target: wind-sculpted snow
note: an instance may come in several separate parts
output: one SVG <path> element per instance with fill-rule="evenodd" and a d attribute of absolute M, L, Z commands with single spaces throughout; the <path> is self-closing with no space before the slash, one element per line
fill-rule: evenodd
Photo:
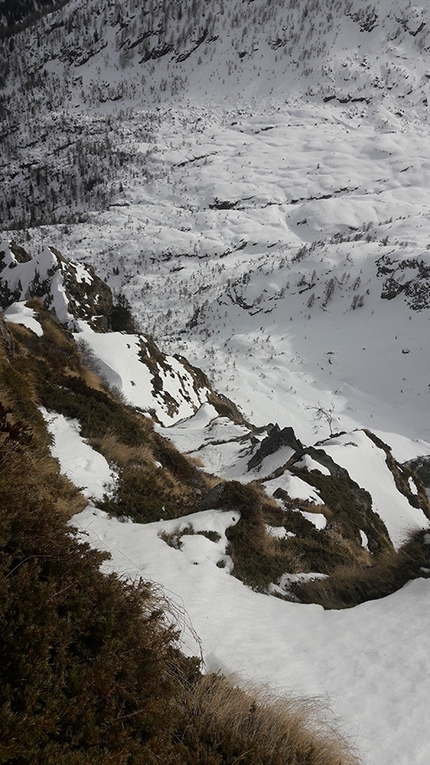
<path fill-rule="evenodd" d="M 386 463 L 386 454 L 379 448 L 361 431 L 351 434 L 347 434 L 335 439 L 330 439 L 324 446 L 325 451 L 340 465 L 347 469 L 352 479 L 356 481 L 371 493 L 373 501 L 373 509 L 382 519 L 386 524 L 390 537 L 396 548 L 403 544 L 408 534 L 418 528 L 428 528 L 429 520 L 420 509 L 411 505 L 407 497 L 401 494 L 396 486 L 393 476 Z"/>
<path fill-rule="evenodd" d="M 113 554 L 112 568 L 133 577 L 141 575 L 162 582 L 175 602 L 185 607 L 201 639 L 208 668 L 230 673 L 240 680 L 257 679 L 276 687 L 278 691 L 324 696 L 345 732 L 353 739 L 367 765 L 377 765 L 387 762 L 398 765 L 408 762 L 426 765 L 428 754 L 426 722 L 427 676 L 425 670 L 427 651 L 429 581 L 418 580 L 386 599 L 368 603 L 351 610 L 327 612 L 317 606 L 288 603 L 254 593 L 210 563 L 209 555 L 201 555 L 197 565 L 190 549 L 175 550 L 162 543 L 157 533 L 169 524 L 163 523 L 140 527 L 108 520 L 99 512 L 89 510 L 75 519 L 81 530 L 89 532 L 92 544 Z M 191 636 L 184 631 L 183 644 L 189 650 L 193 649 Z M 207 528 L 214 526 L 208 517 Z M 192 541 L 199 537 L 186 537 Z"/>
<path fill-rule="evenodd" d="M 198 378 L 191 368 L 186 368 L 179 359 L 163 355 L 142 335 L 113 332 L 103 334 L 93 332 L 86 323 L 80 322 L 78 332 L 75 336 L 78 343 L 83 340 L 90 350 L 99 373 L 108 384 L 122 394 L 128 403 L 152 416 L 164 425 L 169 425 L 193 415 L 208 398 L 211 392 Z"/>

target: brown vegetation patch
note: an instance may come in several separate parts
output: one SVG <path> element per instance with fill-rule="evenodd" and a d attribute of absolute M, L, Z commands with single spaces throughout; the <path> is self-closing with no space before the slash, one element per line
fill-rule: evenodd
<path fill-rule="evenodd" d="M 358 765 L 358 761 L 345 742 L 330 726 L 321 724 L 321 708 L 316 702 L 276 697 L 267 691 L 252 689 L 246 691 L 234 686 L 223 676 L 210 674 L 199 679 L 194 686 L 192 695 L 184 695 L 184 707 L 189 723 L 182 735 L 181 745 L 187 752 L 187 763 L 206 765 L 234 765 L 238 763 L 245 765 L 284 765 L 288 763 L 300 765 Z M 191 751 L 194 759 L 188 759 Z"/>
<path fill-rule="evenodd" d="M 318 603 L 327 609 L 338 609 L 351 607 L 363 602 L 387 596 L 398 590 L 408 581 L 421 576 L 421 569 L 429 565 L 428 554 L 428 545 L 424 544 L 425 531 L 417 531 L 411 535 L 408 541 L 396 552 L 392 550 L 386 550 L 376 556 L 372 556 L 372 564 L 367 566 L 355 561 L 337 566 L 326 579 L 294 584 L 291 588 L 295 595 L 303 602 L 310 603 Z"/>

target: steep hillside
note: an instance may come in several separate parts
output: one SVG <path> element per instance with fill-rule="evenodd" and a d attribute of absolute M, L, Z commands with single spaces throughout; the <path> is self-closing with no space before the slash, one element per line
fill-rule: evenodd
<path fill-rule="evenodd" d="M 8 321 L 22 324 L 39 336 L 43 336 L 43 328 L 28 301 L 51 312 L 59 322 L 75 333 L 76 341 L 88 367 L 101 376 L 106 384 L 112 387 L 138 409 L 148 412 L 159 422 L 167 425 L 194 414 L 201 404 L 209 401 L 220 410 L 226 410 L 239 420 L 241 416 L 231 403 L 218 396 L 201 370 L 193 367 L 180 355 L 167 356 L 160 351 L 150 336 L 135 332 L 136 325 L 128 300 L 120 293 L 114 296 L 108 285 L 98 277 L 92 267 L 66 260 L 54 247 L 47 247 L 37 256 L 32 258 L 24 248 L 4 239 L 0 244 L 0 304 Z"/>
<path fill-rule="evenodd" d="M 0 38 L 6 38 L 15 34 L 31 26 L 38 21 L 41 17 L 61 8 L 69 1 L 67 0 L 27 0 L 2 0 L 0 3 Z"/>
<path fill-rule="evenodd" d="M 73 428 L 106 458 L 106 470 L 98 466 L 110 487 L 98 495 L 98 505 L 109 513 L 144 523 L 174 518 L 209 509 L 231 509 L 240 516 L 234 528 L 226 530 L 232 573 L 259 591 L 290 595 L 290 575 L 337 576 L 339 567 L 357 566 L 358 575 L 389 552 L 396 573 L 363 599 L 388 593 L 413 576 L 418 575 L 426 560 L 419 551 L 420 529 L 426 529 L 430 516 L 428 499 L 416 476 L 393 457 L 392 448 L 369 431 L 335 435 L 314 447 L 305 447 L 291 429 L 269 423 L 259 429 L 244 420 L 231 402 L 218 396 L 203 375 L 183 358 L 166 357 L 147 336 L 100 330 L 111 320 L 113 307 L 110 292 L 94 273 L 65 260 L 49 247 L 41 258 L 32 259 L 23 248 L 5 244 L 2 273 L 13 275 L 13 282 L 4 280 L 4 291 L 10 304 L 4 316 L 18 334 L 13 364 L 17 379 L 4 366 L 5 397 L 11 396 L 22 417 L 32 402 L 43 407 L 60 450 L 66 457 L 69 477 L 80 486 L 79 471 L 73 468 L 75 451 L 60 445 L 67 428 L 64 416 L 75 421 Z M 417 532 L 414 563 L 409 552 L 403 562 L 403 546 L 410 532 Z M 19 399 L 13 386 L 21 374 L 26 394 Z M 151 413 L 158 424 L 154 431 L 150 420 L 135 412 Z M 194 463 L 174 450 L 172 440 L 193 459 Z M 205 475 L 195 464 L 206 465 L 217 477 Z M 105 294 L 105 315 L 99 313 L 101 294 Z M 97 311 L 97 333 L 89 326 Z M 179 546 L 184 531 L 175 536 L 174 545 Z M 320 415 L 328 418 L 331 429 L 330 413 L 321 408 Z M 393 552 L 402 548 L 397 560 Z M 74 333 L 62 327 L 68 324 Z"/>
<path fill-rule="evenodd" d="M 290 694 L 325 697 L 368 765 L 428 765 L 427 680 L 422 670 L 428 654 L 430 396 L 427 349 L 430 302 L 430 166 L 428 158 L 428 103 L 430 83 L 429 7 L 404 0 L 364 4 L 356 0 L 228 0 L 172 2 L 149 0 L 70 0 L 53 4 L 0 2 L 0 303 L 7 323 L 1 322 L 0 394 L 3 575 L 6 608 L 18 616 L 5 638 L 11 658 L 3 670 L 6 761 L 64 763 L 96 762 L 225 765 L 297 761 L 313 764 L 314 752 L 328 752 L 327 765 L 353 761 L 321 741 L 298 744 L 303 726 L 285 734 L 283 708 L 251 703 L 249 697 L 210 673 L 205 681 L 177 649 L 203 657 L 205 669 L 232 673 L 243 687 L 250 677 Z M 148 634 L 142 654 L 132 636 L 146 630 L 134 608 L 141 603 L 161 652 L 150 656 L 153 684 L 149 690 L 131 670 L 134 661 L 146 667 Z M 21 695 L 30 670 L 24 657 L 14 686 L 14 643 L 32 646 L 33 626 L 39 628 L 41 650 L 28 695 Z M 122 588 L 116 576 L 160 583 L 172 598 L 162 617 L 153 587 Z M 73 563 L 74 579 L 45 553 L 54 535 Z M 97 550 L 111 553 L 99 573 L 101 558 L 69 536 L 66 517 Z M 129 603 L 130 635 L 116 632 Z M 87 643 L 67 630 L 72 612 Z M 98 597 L 103 607 L 94 629 L 88 622 Z M 103 675 L 103 651 L 110 655 L 109 640 L 118 642 Z M 84 603 L 81 575 L 95 583 Z M 34 715 L 25 738 L 20 735 L 28 708 Z M 19 587 L 29 601 L 20 623 Z M 94 696 L 76 696 L 76 686 L 94 688 Z M 275 742 L 259 739 L 260 731 L 274 730 Z M 98 733 L 111 729 L 107 750 Z M 147 693 L 152 716 L 141 715 Z M 40 687 L 47 688 L 47 705 L 40 704 Z"/>
<path fill-rule="evenodd" d="M 87 504 L 77 488 L 59 470 L 58 462 L 49 455 L 50 441 L 40 409 L 40 401 L 51 398 L 51 407 L 74 406 L 83 430 L 94 440 L 106 409 L 124 457 L 127 445 L 136 465 L 137 451 L 130 444 L 137 438 L 141 455 L 146 451 L 146 461 L 170 457 L 163 484 L 167 487 L 169 470 L 188 464 L 187 484 L 191 486 L 195 468 L 153 434 L 149 424 L 101 388 L 94 375 L 84 367 L 72 340 L 51 317 L 39 309 L 38 317 L 44 334 L 39 338 L 29 329 L 16 325 L 7 326 L 0 317 L 0 514 L 0 599 L 1 603 L 0 642 L 2 659 L 0 669 L 0 756 L 4 762 L 54 765 L 85 762 L 126 764 L 163 762 L 167 765 L 196 762 L 218 765 L 231 765 L 238 756 L 250 765 L 263 761 L 274 764 L 292 756 L 314 763 L 354 765 L 357 761 L 340 737 L 321 724 L 310 703 L 277 699 L 256 691 L 249 695 L 218 675 L 201 676 L 197 659 L 186 658 L 178 649 L 178 630 L 168 612 L 169 603 L 145 580 L 129 585 L 115 575 L 101 573 L 100 567 L 110 557 L 79 541 L 65 519 Z M 67 386 L 66 377 L 75 379 L 74 395 Z M 45 374 L 45 394 L 39 375 Z M 85 414 L 85 402 L 92 415 Z"/>
<path fill-rule="evenodd" d="M 153 133 L 159 123 L 158 104 L 188 102 L 249 106 L 257 114 L 270 103 L 305 97 L 315 104 L 330 102 L 382 121 L 396 114 L 398 120 L 425 119 L 429 87 L 426 37 L 429 21 L 427 8 L 389 0 L 374 7 L 349 0 L 311 1 L 301 4 L 288 0 L 282 3 L 217 1 L 208 8 L 206 2 L 194 0 L 175 6 L 167 2 L 110 2 L 73 0 L 2 43 L 0 76 L 3 86 L 1 127 L 3 167 L 7 178 L 1 209 L 4 225 L 13 227 L 79 219 L 87 209 L 105 209 L 115 198 L 124 165 L 136 167 L 140 175 L 152 177 Z"/>
<path fill-rule="evenodd" d="M 417 478 L 394 460 L 389 448 L 368 431 L 335 436 L 315 448 L 304 448 L 290 429 L 269 428 L 269 433 L 249 431 L 220 416 L 207 404 L 192 418 L 163 431 L 116 399 L 84 366 L 70 336 L 64 333 L 52 317 L 34 306 L 44 333 L 40 336 L 17 324 L 11 325 L 14 338 L 3 328 L 9 355 L 1 360 L 2 400 L 8 405 L 3 429 L 7 440 L 21 434 L 18 418 L 31 424 L 38 479 L 55 492 L 55 502 L 62 514 L 80 510 L 83 502 L 72 485 L 60 483 L 51 461 L 49 474 L 37 459 L 42 445 L 46 460 L 47 434 L 36 403 L 46 404 L 43 416 L 54 439 L 51 448 L 65 472 L 90 500 L 86 509 L 73 517 L 73 522 L 91 545 L 113 555 L 104 568 L 127 577 L 162 582 L 172 599 L 184 649 L 191 654 L 202 651 L 207 669 L 234 671 L 242 685 L 250 675 L 280 688 L 284 698 L 290 692 L 325 696 L 349 735 L 353 734 L 365 761 L 374 764 L 411 753 L 418 763 L 426 750 L 425 699 L 429 690 L 421 667 L 427 652 L 427 613 L 430 533 L 426 532 L 425 496 Z M 227 704 L 231 691 L 223 695 L 191 685 L 192 697 L 180 695 L 179 705 L 187 718 L 186 736 L 176 718 L 173 740 L 180 736 L 182 756 L 194 763 L 216 755 L 229 764 L 248 751 L 243 718 Z M 167 435 L 214 464 L 221 462 L 242 481 L 213 479 L 176 451 L 166 439 Z M 12 460 L 7 459 L 1 481 L 10 486 Z M 46 541 L 31 534 L 31 556 Z M 3 492 L 11 511 L 22 507 Z M 397 721 L 396 735 L 386 736 L 394 716 Z M 185 604 L 202 643 L 182 611 Z M 25 573 L 26 547 L 17 561 Z M 169 746 L 169 729 L 164 721 L 164 745 Z M 220 734 L 228 749 L 225 755 L 219 751 Z M 416 530 L 405 544 L 398 544 L 414 526 Z M 219 723 L 215 710 L 230 710 Z M 299 603 L 297 599 L 325 604 L 326 612 L 318 605 Z M 232 715 L 239 721 L 230 740 Z M 349 761 L 347 755 L 336 755 L 335 763 Z M 81 750 L 86 757 L 87 740 L 81 739 Z M 133 726 L 126 731 L 132 741 L 136 731 Z M 19 491 L 23 481 L 11 483 Z M 41 761 L 48 755 L 42 746 Z"/>
<path fill-rule="evenodd" d="M 33 108 L 39 99 L 47 107 L 46 93 L 42 93 L 42 75 L 53 99 L 51 108 L 56 108 L 72 95 L 73 101 L 95 106 L 120 98 L 138 99 L 147 103 L 186 94 L 214 97 L 242 94 L 246 97 L 287 96 L 290 90 L 299 88 L 320 98 L 359 101 L 380 100 L 381 95 L 405 99 L 405 103 L 418 105 L 425 96 L 426 67 L 412 59 L 426 52 L 426 36 L 429 20 L 427 7 L 391 0 L 367 5 L 351 0 L 313 0 L 300 4 L 294 0 L 272 3 L 255 0 L 251 3 L 217 0 L 209 6 L 202 0 L 188 0 L 179 6 L 166 2 L 146 2 L 143 6 L 135 0 L 123 0 L 120 5 L 114 2 L 71 0 L 62 9 L 49 14 L 30 30 L 15 36 L 9 50 L 7 70 L 12 85 L 16 75 L 29 84 L 37 71 L 40 75 L 32 85 Z M 81 90 L 75 91 L 76 77 Z"/>

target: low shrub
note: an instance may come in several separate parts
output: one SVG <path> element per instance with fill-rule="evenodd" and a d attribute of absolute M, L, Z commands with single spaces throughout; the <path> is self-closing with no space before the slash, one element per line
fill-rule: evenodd
<path fill-rule="evenodd" d="M 301 571 L 299 559 L 295 551 L 286 548 L 281 540 L 269 535 L 266 528 L 267 520 L 276 510 L 276 504 L 264 492 L 260 484 L 254 482 L 246 485 L 233 481 L 225 484 L 221 499 L 222 506 L 240 512 L 240 519 L 237 524 L 227 529 L 226 534 L 228 540 L 227 553 L 231 556 L 234 566 L 232 574 L 257 591 L 266 592 L 269 584 L 278 580 L 283 573 Z"/>
<path fill-rule="evenodd" d="M 131 463 L 119 470 L 118 479 L 111 495 L 104 495 L 103 499 L 96 503 L 99 508 L 110 514 L 118 516 L 127 516 L 137 522 L 144 523 L 177 518 L 185 514 L 193 512 L 197 508 L 199 497 L 192 488 L 179 483 L 165 470 L 155 467 L 151 469 L 146 469 L 139 464 Z"/>
<path fill-rule="evenodd" d="M 183 527 L 178 526 L 169 532 L 163 531 L 159 534 L 160 538 L 169 546 L 175 549 L 180 549 L 182 546 L 182 537 L 193 535 L 191 536 L 198 535 L 203 536 L 213 542 L 217 542 L 221 539 L 221 535 L 217 532 L 212 530 L 202 530 L 196 531 L 193 527 L 191 523 Z"/>
<path fill-rule="evenodd" d="M 311 529 L 305 534 L 301 533 L 282 542 L 286 549 L 290 550 L 291 554 L 300 557 L 302 564 L 302 571 L 315 572 L 328 574 L 340 566 L 369 565 L 370 561 L 369 553 L 360 546 L 333 530 L 317 530 L 311 523 Z"/>
<path fill-rule="evenodd" d="M 8 442 L 3 446 L 0 469 L 0 655 L 0 761 L 18 765 L 78 765 L 89 762 L 99 765 L 155 763 L 171 753 L 171 730 L 176 719 L 175 684 L 170 665 L 187 664 L 175 647 L 175 631 L 165 625 L 163 614 L 146 583 L 126 584 L 113 575 L 105 577 L 98 568 L 106 556 L 79 542 L 55 509 L 49 487 L 39 482 L 37 460 L 18 443 Z"/>

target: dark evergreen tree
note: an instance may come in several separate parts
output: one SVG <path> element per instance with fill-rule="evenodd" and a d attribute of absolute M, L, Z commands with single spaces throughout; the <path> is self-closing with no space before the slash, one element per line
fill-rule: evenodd
<path fill-rule="evenodd" d="M 110 319 L 111 329 L 114 331 L 121 331 L 129 333 L 135 332 L 135 321 L 131 309 L 131 305 L 129 301 L 123 293 L 117 293 L 111 310 Z"/>

